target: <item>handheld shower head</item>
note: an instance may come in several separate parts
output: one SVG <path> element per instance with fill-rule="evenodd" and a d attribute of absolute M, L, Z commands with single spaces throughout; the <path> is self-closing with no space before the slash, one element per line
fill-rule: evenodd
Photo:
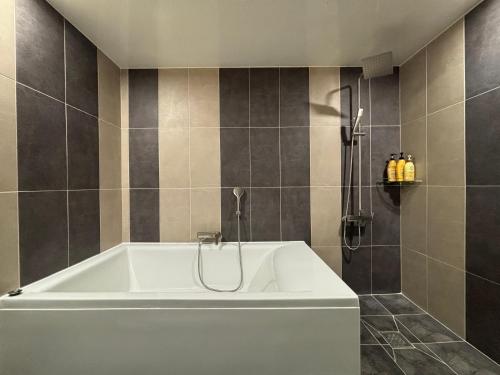
<path fill-rule="evenodd" d="M 235 187 L 233 190 L 233 194 L 235 195 L 237 200 L 237 204 L 236 215 L 239 217 L 241 214 L 240 206 L 241 198 L 244 195 L 245 191 L 243 188 L 239 187 Z"/>

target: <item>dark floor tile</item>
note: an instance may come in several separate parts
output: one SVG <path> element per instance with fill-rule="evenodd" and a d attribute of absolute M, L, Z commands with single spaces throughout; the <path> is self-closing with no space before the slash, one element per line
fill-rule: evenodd
<path fill-rule="evenodd" d="M 351 126 L 351 119 L 357 114 L 358 106 L 358 79 L 362 73 L 362 69 L 359 67 L 340 67 L 340 74 L 341 100 L 341 122 L 342 126 Z M 361 106 L 364 110 L 363 119 L 363 124 L 369 125 L 369 121 L 365 120 L 370 118 L 369 81 L 361 78 L 360 82 L 361 86 Z"/>
<path fill-rule="evenodd" d="M 359 186 L 359 148 L 360 140 L 358 136 L 354 141 L 354 146 L 353 165 L 351 170 L 350 164 L 351 152 L 351 130 L 345 126 L 340 129 L 341 133 L 341 176 L 342 186 Z M 361 186 L 370 186 L 370 155 L 371 141 L 370 128 L 366 126 L 362 126 L 360 130 L 366 135 L 361 137 Z M 352 174 L 352 182 L 350 178 L 350 170 Z"/>
<path fill-rule="evenodd" d="M 399 67 L 395 67 L 392 75 L 370 79 L 371 110 L 371 125 L 397 125 L 400 123 L 399 108 Z"/>
<path fill-rule="evenodd" d="M 441 361 L 441 359 L 433 352 L 429 349 L 430 348 L 427 346 L 431 344 L 413 343 L 413 345 L 414 347 L 422 352 L 427 355 L 439 361 Z"/>
<path fill-rule="evenodd" d="M 500 231 L 498 230 L 500 222 L 500 187 L 466 187 L 466 269 L 467 271 L 493 281 L 500 283 L 500 253 L 499 249 L 500 237 Z"/>
<path fill-rule="evenodd" d="M 400 188 L 378 185 L 371 188 L 372 206 L 372 211 L 374 214 L 372 224 L 372 245 L 400 245 Z"/>
<path fill-rule="evenodd" d="M 377 341 L 379 343 L 386 349 L 388 355 L 389 355 L 394 358 L 393 352 L 390 346 L 380 332 L 375 328 L 369 324 L 363 322 L 364 325 Z"/>
<path fill-rule="evenodd" d="M 160 240 L 159 231 L 159 189 L 130 189 L 130 236 L 131 242 L 157 242 Z"/>
<path fill-rule="evenodd" d="M 222 187 L 246 186 L 250 186 L 250 165 L 249 134 L 249 129 L 239 128 L 234 129 L 228 128 L 220 128 L 220 148 L 221 170 L 221 183 Z"/>
<path fill-rule="evenodd" d="M 387 127 L 383 127 L 372 127 L 371 132 L 371 185 L 373 186 L 387 178 L 387 163 L 392 153 L 399 153 L 401 149 L 400 142 L 400 126 L 391 126 Z"/>
<path fill-rule="evenodd" d="M 279 143 L 279 128 L 273 128 L 267 129 L 259 128 L 250 130 L 251 160 L 251 183 L 253 187 L 280 187 Z"/>
<path fill-rule="evenodd" d="M 130 179 L 130 188 L 159 188 L 159 183 L 158 134 L 158 130 L 154 129 L 129 129 L 129 157 Z"/>
<path fill-rule="evenodd" d="M 358 294 L 366 294 L 371 293 L 371 247 L 361 247 L 353 252 L 344 247 L 342 249 L 342 278 L 346 284 Z"/>
<path fill-rule="evenodd" d="M 396 320 L 396 324 L 398 331 L 402 333 L 411 343 L 416 344 L 416 343 L 420 343 L 420 340 L 413 335 L 402 323 Z"/>
<path fill-rule="evenodd" d="M 66 129 L 64 104 L 18 84 L 17 89 L 17 127 L 18 149 L 18 172 L 19 190 L 59 190 L 67 188 L 66 155 Z"/>
<path fill-rule="evenodd" d="M 468 341 L 473 345 L 498 363 L 500 363 L 500 322 L 499 318 L 500 314 L 500 285 L 467 273 L 466 276 L 466 336 Z"/>
<path fill-rule="evenodd" d="M 280 133 L 281 171 L 281 182 L 282 186 L 309 186 L 310 182 L 310 153 L 309 128 L 281 128 Z"/>
<path fill-rule="evenodd" d="M 500 56 L 500 2 L 488 0 L 481 3 L 465 17 L 465 64 L 466 94 L 467 98 L 476 95 L 500 85 Z"/>
<path fill-rule="evenodd" d="M 293 126 L 309 126 L 309 68 L 280 68 L 280 103 L 279 107 L 280 111 L 280 127 Z"/>
<path fill-rule="evenodd" d="M 281 191 L 281 209 L 282 231 L 282 241 L 304 241 L 309 245 L 311 241 L 310 210 L 310 188 L 283 188 Z"/>
<path fill-rule="evenodd" d="M 257 127 L 275 127 L 279 126 L 279 68 L 250 68 L 250 126 Z"/>
<path fill-rule="evenodd" d="M 395 332 L 382 332 L 381 334 L 389 344 L 392 349 L 413 348 L 412 344 L 410 342 L 404 335 L 399 332 L 393 331 Z"/>
<path fill-rule="evenodd" d="M 417 338 L 424 343 L 456 341 L 461 341 L 461 339 L 439 322 L 428 315 L 400 315 L 395 318 L 402 324 Z"/>
<path fill-rule="evenodd" d="M 457 342 L 453 343 L 428 344 L 428 347 L 435 353 L 456 372 L 461 375 L 473 375 L 477 374 L 486 375 L 491 375 L 500 374 L 500 366 L 491 360 L 466 342 Z"/>
<path fill-rule="evenodd" d="M 359 245 L 364 246 L 371 246 L 372 238 L 372 224 L 368 221 L 365 226 L 359 227 L 349 223 L 346 228 L 346 240 L 350 247 Z M 358 187 L 352 186 L 351 188 L 345 187 L 342 188 L 342 214 L 344 216 L 347 204 L 349 208 L 349 214 L 353 214 L 357 215 L 359 211 L 359 201 L 358 197 L 359 193 Z M 362 210 L 365 215 L 369 215 L 371 211 L 370 204 L 370 187 L 361 187 L 362 201 Z M 361 240 L 359 238 L 361 234 Z"/>
<path fill-rule="evenodd" d="M 219 72 L 220 98 L 220 127 L 249 127 L 249 68 L 221 68 Z"/>
<path fill-rule="evenodd" d="M 65 25 L 65 46 L 66 68 L 66 98 L 67 104 L 71 105 L 95 116 L 98 116 L 98 88 L 97 65 L 97 47 L 66 20 Z"/>
<path fill-rule="evenodd" d="M 96 118 L 73 108 L 67 106 L 67 111 L 68 173 L 68 183 L 69 189 L 99 189 L 99 139 L 98 122 Z"/>
<path fill-rule="evenodd" d="M 390 312 L 371 295 L 366 295 L 364 296 L 359 296 L 360 312 L 361 315 L 390 315 Z"/>
<path fill-rule="evenodd" d="M 393 316 L 389 315 L 390 316 L 365 316 L 361 317 L 361 320 L 370 327 L 380 332 L 392 332 L 397 331 L 397 328 L 395 320 Z"/>
<path fill-rule="evenodd" d="M 69 210 L 69 264 L 71 265 L 79 262 L 99 253 L 100 251 L 100 225 L 99 194 L 99 190 L 83 190 L 79 191 L 70 191 L 68 196 Z"/>
<path fill-rule="evenodd" d="M 155 69 L 129 69 L 129 124 L 130 128 L 158 128 L 158 71 Z"/>
<path fill-rule="evenodd" d="M 418 375 L 422 374 L 429 375 L 456 375 L 447 365 L 441 362 L 417 349 L 396 349 L 395 351 L 396 361 L 401 369 L 403 370 L 406 375 Z"/>
<path fill-rule="evenodd" d="M 387 295 L 376 295 L 375 298 L 380 302 L 393 314 L 422 314 L 425 312 L 411 302 L 411 301 L 401 294 L 391 294 Z"/>
<path fill-rule="evenodd" d="M 400 246 L 372 246 L 372 293 L 397 293 L 401 292 L 401 265 Z"/>
<path fill-rule="evenodd" d="M 20 268 L 21 285 L 25 285 L 47 276 L 68 266 L 68 237 L 67 214 L 67 192 L 47 192 L 19 193 L 19 234 Z"/>
<path fill-rule="evenodd" d="M 233 193 L 233 188 L 221 188 L 221 230 L 223 237 L 223 241 L 238 241 L 237 231 L 238 221 L 236 214 L 237 205 L 235 196 Z M 242 196 L 240 208 L 241 212 L 240 223 L 240 229 L 241 241 L 250 241 L 250 189 L 246 189 L 245 194 Z"/>
<path fill-rule="evenodd" d="M 498 152 L 498 139 L 500 139 L 500 89 L 483 94 L 466 102 L 466 175 L 467 185 L 500 185 L 500 155 Z M 485 165 L 491 166 L 488 168 L 484 168 Z"/>
<path fill-rule="evenodd" d="M 280 224 L 280 188 L 251 188 L 251 219 L 252 241 L 281 241 Z"/>
<path fill-rule="evenodd" d="M 21 0 L 15 2 L 16 6 L 16 69 L 17 81 L 36 89 L 62 101 L 65 97 L 64 54 L 64 18 L 45 1 L 41 0 Z"/>
<path fill-rule="evenodd" d="M 360 322 L 360 339 L 361 345 L 365 345 L 378 344 L 378 342 L 368 329 L 366 327 L 363 322 Z"/>
<path fill-rule="evenodd" d="M 405 375 L 392 359 L 391 359 L 382 346 L 374 345 L 365 345 L 361 347 L 361 375 L 378 375 L 382 374 L 389 375 Z"/>

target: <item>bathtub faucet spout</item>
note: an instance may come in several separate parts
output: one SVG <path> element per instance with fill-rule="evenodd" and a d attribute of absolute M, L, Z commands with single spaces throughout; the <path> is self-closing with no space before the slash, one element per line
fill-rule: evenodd
<path fill-rule="evenodd" d="M 217 232 L 198 232 L 197 235 L 198 242 L 202 244 L 206 244 L 213 243 L 217 246 L 222 236 L 221 232 L 215 231 Z"/>

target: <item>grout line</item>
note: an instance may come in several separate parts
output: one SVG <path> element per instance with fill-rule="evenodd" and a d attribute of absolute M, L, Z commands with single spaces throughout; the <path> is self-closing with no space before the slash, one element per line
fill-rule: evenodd
<path fill-rule="evenodd" d="M 251 140 L 251 70 L 249 66 L 248 71 L 248 129 L 248 135 L 249 157 L 249 182 L 250 186 L 249 193 L 249 231 L 248 235 L 249 237 L 249 241 L 252 241 L 252 194 L 252 163 Z"/>
<path fill-rule="evenodd" d="M 281 91 L 281 68 L 278 68 L 278 145 L 279 167 L 279 183 L 280 187 L 279 192 L 279 210 L 280 210 L 279 214 L 280 220 L 279 219 L 280 229 L 280 241 L 283 241 L 283 228 L 282 219 L 283 221 L 282 212 L 282 171 L 281 148 Z"/>
<path fill-rule="evenodd" d="M 466 258 L 467 260 L 467 236 L 466 232 L 467 224 L 467 188 L 464 187 L 464 193 L 463 198 L 464 198 L 463 221 L 463 234 L 464 270 L 467 269 Z M 467 185 L 467 154 L 466 143 L 467 139 L 466 134 L 466 106 L 464 103 L 463 114 L 463 134 L 464 143 L 463 145 L 464 149 L 463 153 L 464 161 L 463 168 L 464 182 L 465 187 Z M 463 274 L 463 283 L 464 287 L 463 294 L 463 330 L 465 338 L 467 338 L 467 289 L 466 285 L 467 279 L 467 274 L 465 270 Z M 465 55 L 465 18 L 464 18 L 462 27 L 463 63 L 463 93 L 465 99 L 466 97 L 466 77 L 465 66 L 466 62 Z"/>
<path fill-rule="evenodd" d="M 428 148 L 428 52 L 427 48 L 424 49 L 425 55 L 425 111 L 426 115 L 425 120 L 425 148 L 425 183 L 426 195 L 425 199 L 426 203 L 425 226 L 425 246 L 426 254 L 428 253 L 428 227 L 429 217 L 428 219 L 429 211 L 429 201 L 428 197 L 429 193 L 428 182 L 429 161 Z M 429 259 L 426 255 L 426 275 L 425 274 L 426 282 L 426 310 L 430 309 L 429 308 Z"/>
<path fill-rule="evenodd" d="M 496 90 L 500 89 L 500 86 L 498 86 L 491 89 L 489 89 L 483 92 L 472 96 L 465 99 L 466 103 L 468 101 L 489 93 Z"/>
<path fill-rule="evenodd" d="M 17 235 L 17 270 L 18 282 L 16 287 L 21 287 L 21 262 L 20 239 L 20 199 L 18 189 L 19 191 L 19 170 L 18 166 L 19 152 L 18 148 L 19 144 L 18 133 L 17 121 L 18 117 L 17 104 L 17 88 L 16 84 L 17 80 L 17 72 L 14 68 L 14 79 L 13 79 L 15 91 L 14 94 L 15 118 L 16 130 L 16 150 L 15 154 L 16 160 L 16 190 L 15 192 L 17 212 L 16 211 Z M 14 67 L 17 67 L 17 44 L 14 39 Z M 14 34 L 16 27 L 16 7 L 14 4 L 13 11 L 13 16 Z M 12 80 L 12 78 L 2 75 L 2 77 L 8 78 Z"/>
<path fill-rule="evenodd" d="M 66 201 L 67 205 L 66 209 L 67 219 L 67 266 L 69 266 L 70 252 L 70 229 L 69 206 L 69 194 L 67 190 L 69 189 L 69 163 L 68 140 L 68 127 L 67 104 L 66 105 L 67 97 L 67 83 L 66 48 L 66 19 L 63 18 L 63 33 L 64 63 L 64 102 L 65 124 L 65 132 L 66 160 Z"/>
<path fill-rule="evenodd" d="M 188 113 L 188 159 L 189 191 L 189 237 L 190 241 L 193 238 L 192 233 L 192 194 L 191 187 L 192 189 L 191 153 L 191 117 L 190 94 L 190 69 L 187 69 L 187 99 L 188 109 L 187 107 Z M 219 152 L 220 154 L 220 149 Z"/>

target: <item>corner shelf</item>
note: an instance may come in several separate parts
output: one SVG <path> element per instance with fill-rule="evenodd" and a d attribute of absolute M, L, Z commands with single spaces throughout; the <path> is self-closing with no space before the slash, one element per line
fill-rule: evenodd
<path fill-rule="evenodd" d="M 421 180 L 410 181 L 390 182 L 386 180 L 381 181 L 377 182 L 377 185 L 392 186 L 410 186 L 419 185 L 423 183 L 423 181 Z"/>

